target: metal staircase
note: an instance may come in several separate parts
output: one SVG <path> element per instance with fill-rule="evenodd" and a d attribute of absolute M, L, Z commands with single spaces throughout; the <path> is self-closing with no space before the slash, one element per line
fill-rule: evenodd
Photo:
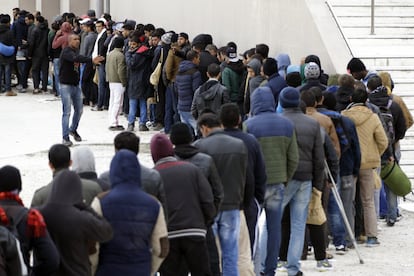
<path fill-rule="evenodd" d="M 413 115 L 414 113 L 414 2 L 411 0 L 378 0 L 374 1 L 368 0 L 327 0 L 326 2 L 334 15 L 353 56 L 362 59 L 367 68 L 379 71 L 389 71 L 395 84 L 394 93 L 402 97 Z M 414 126 L 407 131 L 406 137 L 401 143 L 402 156 L 401 165 L 404 170 L 413 182 L 414 178 Z M 371 24 L 372 2 L 374 2 L 374 19 L 373 29 Z"/>

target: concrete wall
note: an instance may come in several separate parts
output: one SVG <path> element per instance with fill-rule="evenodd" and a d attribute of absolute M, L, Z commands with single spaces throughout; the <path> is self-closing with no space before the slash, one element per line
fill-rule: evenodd
<path fill-rule="evenodd" d="M 229 41 L 234 41 L 239 45 L 239 53 L 260 43 L 267 43 L 270 47 L 270 56 L 275 56 L 279 53 L 286 53 L 290 55 L 293 64 L 298 64 L 303 56 L 314 54 L 320 56 L 323 68 L 329 73 L 344 73 L 346 64 L 351 57 L 344 41 L 326 5 L 324 0 L 291 0 L 287 1 L 277 0 L 215 0 L 205 1 L 200 5 L 184 0 L 167 1 L 159 0 L 153 0 L 149 3 L 145 0 L 135 0 L 123 5 L 122 2 L 128 2 L 119 0 L 117 5 L 112 4 L 110 12 L 115 20 L 134 19 L 142 23 L 152 23 L 157 26 L 161 26 L 167 30 L 186 31 L 193 37 L 198 34 L 206 32 L 212 34 L 216 46 L 223 46 Z M 160 9 L 153 7 L 162 7 L 164 12 L 160 14 Z"/>
<path fill-rule="evenodd" d="M 291 0 L 287 1 L 279 0 L 215 0 L 193 2 L 182 0 L 167 1 L 163 0 L 102 0 L 37 0 L 42 3 L 42 12 L 48 17 L 67 11 L 71 11 L 78 15 L 85 14 L 88 8 L 96 9 L 98 18 L 103 11 L 110 11 L 114 20 L 121 21 L 127 18 L 142 23 L 152 23 L 167 30 L 184 31 L 190 34 L 190 38 L 200 33 L 210 33 L 214 39 L 214 43 L 218 46 L 222 46 L 231 41 L 237 42 L 240 52 L 253 47 L 258 43 L 267 43 L 270 47 L 270 56 L 274 57 L 279 53 L 286 53 L 290 55 L 292 64 L 299 64 L 301 59 L 309 54 L 315 54 L 320 57 L 323 69 L 328 73 L 344 73 L 346 65 L 351 55 L 341 34 L 324 0 Z M 5 12 L 11 12 L 12 7 L 19 6 L 31 11 L 36 10 L 35 0 L 1 0 Z"/>

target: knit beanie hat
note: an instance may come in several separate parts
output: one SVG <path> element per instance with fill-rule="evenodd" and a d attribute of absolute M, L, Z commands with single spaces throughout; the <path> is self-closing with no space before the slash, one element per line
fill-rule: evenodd
<path fill-rule="evenodd" d="M 304 74 L 306 79 L 318 79 L 320 75 L 320 69 L 317 63 L 313 62 L 311 62 L 306 64 L 304 70 Z"/>
<path fill-rule="evenodd" d="M 160 134 L 155 134 L 152 138 L 150 143 L 150 147 L 151 153 L 154 163 L 158 162 L 158 160 L 162 159 L 162 158 L 170 156 L 174 156 L 174 152 L 172 143 L 171 142 L 168 137 L 164 134 L 158 133 Z"/>
<path fill-rule="evenodd" d="M 85 146 L 78 146 L 80 147 L 75 147 L 72 151 L 71 155 L 72 159 L 72 170 L 76 172 L 77 173 L 92 172 L 96 172 L 95 165 L 95 159 L 94 155 L 92 151 L 89 147 Z"/>
<path fill-rule="evenodd" d="M 193 141 L 193 137 L 190 129 L 187 124 L 180 122 L 175 124 L 174 124 L 171 129 L 170 138 L 172 144 L 177 145 L 188 144 L 192 142 Z"/>
<path fill-rule="evenodd" d="M 298 89 L 291 87 L 287 87 L 283 88 L 279 96 L 279 101 L 280 105 L 284 108 L 298 107 L 299 106 L 300 98 L 300 93 Z"/>
<path fill-rule="evenodd" d="M 164 34 L 161 36 L 161 41 L 166 44 L 171 44 L 171 39 L 173 35 L 173 33 L 169 32 Z"/>
<path fill-rule="evenodd" d="M 19 190 L 19 192 L 22 188 L 21 176 L 19 171 L 16 167 L 7 165 L 1 168 L 0 169 L 0 192 Z"/>

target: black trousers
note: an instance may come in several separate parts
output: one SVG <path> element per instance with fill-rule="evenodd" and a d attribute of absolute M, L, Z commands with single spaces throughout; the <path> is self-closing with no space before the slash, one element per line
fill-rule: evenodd
<path fill-rule="evenodd" d="M 159 271 L 161 276 L 187 276 L 189 271 L 192 276 L 201 276 L 212 275 L 210 270 L 208 254 L 207 250 L 206 239 L 202 237 L 197 237 L 185 237 L 170 239 L 170 250 L 168 255 L 162 264 Z"/>
<path fill-rule="evenodd" d="M 164 125 L 165 109 L 166 92 L 166 88 L 162 81 L 160 79 L 160 82 L 158 86 L 158 90 L 156 91 L 157 97 L 157 101 L 155 113 L 155 123 L 161 124 Z"/>

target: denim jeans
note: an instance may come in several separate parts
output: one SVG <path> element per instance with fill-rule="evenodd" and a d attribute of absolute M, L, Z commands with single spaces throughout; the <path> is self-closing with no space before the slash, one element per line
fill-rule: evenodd
<path fill-rule="evenodd" d="M 165 133 L 169 133 L 173 124 L 179 121 L 179 117 L 177 109 L 177 100 L 174 93 L 174 89 L 173 85 L 175 84 L 171 84 L 167 86 L 166 90 L 165 111 L 164 124 L 165 130 L 164 128 Z"/>
<path fill-rule="evenodd" d="M 281 237 L 281 230 L 282 208 L 285 187 L 283 183 L 277 184 L 267 184 L 265 193 L 264 204 L 264 208 L 266 216 L 267 235 L 266 248 L 265 252 L 263 247 L 260 250 L 262 260 L 265 255 L 264 267 L 264 271 L 265 275 L 274 275 L 278 260 Z"/>
<path fill-rule="evenodd" d="M 17 67 L 19 78 L 18 77 L 19 83 L 17 83 L 23 87 L 21 88 L 27 88 L 27 77 L 25 71 L 26 73 L 26 60 L 18 60 L 20 61 L 16 61 L 17 65 Z"/>
<path fill-rule="evenodd" d="M 330 227 L 331 233 L 333 237 L 333 243 L 335 246 L 346 245 L 345 236 L 346 238 L 346 232 L 344 226 L 345 225 L 343 219 L 342 219 L 339 207 L 335 199 L 332 191 L 330 191 L 329 195 L 327 211 L 329 227 Z M 335 188 L 330 188 L 333 189 Z"/>
<path fill-rule="evenodd" d="M 61 99 L 63 112 L 62 119 L 62 133 L 63 139 L 68 140 L 70 131 L 76 131 L 78 127 L 79 123 L 83 110 L 82 95 L 80 87 L 78 86 L 63 84 L 59 87 L 61 88 Z M 73 104 L 74 110 L 74 114 L 73 114 L 71 126 L 69 128 L 69 122 L 71 111 L 71 104 Z"/>
<path fill-rule="evenodd" d="M 7 63 L 2 63 L 4 64 L 0 64 L 0 86 L 2 85 L 3 81 L 3 73 L 4 75 L 5 89 L 6 93 L 7 91 L 11 91 L 11 64 Z"/>
<path fill-rule="evenodd" d="M 215 222 L 213 226 L 213 230 L 216 236 L 218 235 L 222 254 L 222 275 L 231 276 L 239 276 L 238 265 L 238 259 L 240 226 L 240 210 L 236 209 L 237 210 L 228 210 L 219 212 L 219 213 L 215 219 Z"/>
<path fill-rule="evenodd" d="M 53 61 L 53 70 L 55 82 L 56 95 L 59 96 L 60 94 L 60 84 L 59 75 L 60 63 L 60 59 L 58 58 L 54 58 Z"/>
<path fill-rule="evenodd" d="M 382 183 L 382 185 L 385 191 L 386 196 L 386 200 L 387 210 L 386 217 L 387 221 L 392 220 L 395 222 L 397 218 L 397 213 L 398 205 L 397 196 L 384 184 L 386 183 Z"/>
<path fill-rule="evenodd" d="M 288 264 L 287 269 L 288 271 L 288 275 L 296 275 L 300 269 L 299 261 L 301 257 L 303 249 L 306 223 L 309 203 L 311 196 L 312 184 L 312 180 L 306 181 L 290 180 L 285 190 L 283 201 L 283 210 L 289 203 L 290 211 L 290 231 L 291 231 L 287 258 Z"/>
<path fill-rule="evenodd" d="M 145 99 L 131 99 L 130 97 L 129 102 L 129 107 L 128 120 L 128 124 L 132 124 L 134 125 L 138 103 L 139 101 L 140 109 L 140 113 L 139 124 L 141 125 L 145 125 L 147 120 L 147 104 Z"/>
<path fill-rule="evenodd" d="M 106 64 L 102 64 L 99 66 L 97 66 L 98 70 L 98 76 L 99 74 L 98 83 L 98 101 L 97 105 L 100 109 L 101 108 L 105 105 L 105 100 L 107 96 L 106 78 L 105 65 Z"/>
<path fill-rule="evenodd" d="M 356 179 L 353 175 L 349 175 L 347 176 L 343 176 L 341 177 L 340 194 L 343 204 L 348 221 L 352 230 L 354 230 L 355 220 L 355 207 L 356 185 Z M 351 240 L 351 239 L 347 233 L 347 238 L 348 244 Z"/>
<path fill-rule="evenodd" d="M 181 111 L 179 111 L 181 121 L 186 124 L 193 129 L 194 135 L 198 134 L 197 133 L 197 123 L 193 116 L 192 116 L 191 112 Z"/>

